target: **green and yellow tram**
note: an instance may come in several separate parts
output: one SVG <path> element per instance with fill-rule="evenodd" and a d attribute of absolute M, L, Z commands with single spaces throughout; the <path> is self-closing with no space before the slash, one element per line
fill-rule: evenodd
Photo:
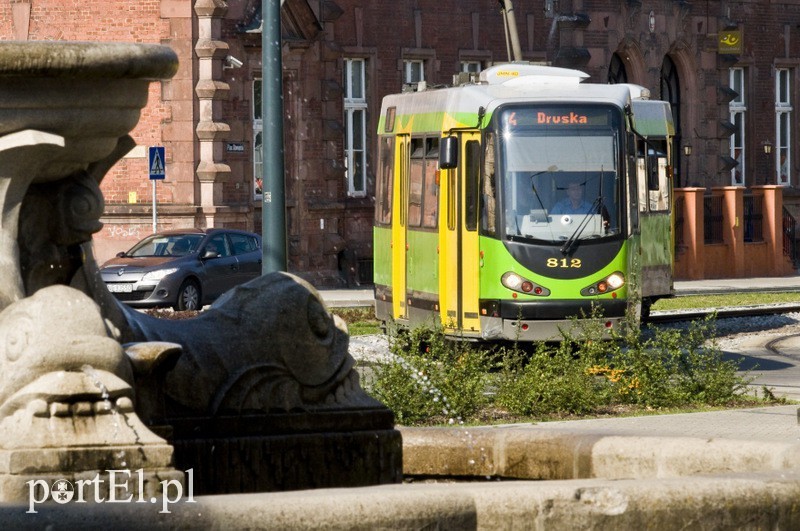
<path fill-rule="evenodd" d="M 469 339 L 517 339 L 525 341 L 557 339 L 574 318 L 600 314 L 607 329 L 619 327 L 630 305 L 639 316 L 654 300 L 672 295 L 672 237 L 670 149 L 675 125 L 667 102 L 650 100 L 646 88 L 629 84 L 607 85 L 583 83 L 587 74 L 574 70 L 516 63 L 491 67 L 469 82 L 452 87 L 391 95 L 384 98 L 380 116 L 374 240 L 375 307 L 377 318 L 409 327 L 439 322 L 448 333 Z"/>

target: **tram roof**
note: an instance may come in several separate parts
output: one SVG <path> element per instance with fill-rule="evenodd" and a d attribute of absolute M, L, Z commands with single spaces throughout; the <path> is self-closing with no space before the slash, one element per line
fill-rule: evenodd
<path fill-rule="evenodd" d="M 395 107 L 395 132 L 402 132 L 444 130 L 456 127 L 474 127 L 477 122 L 478 109 L 484 107 L 488 119 L 499 105 L 516 102 L 569 102 L 604 103 L 623 108 L 634 98 L 646 97 L 648 91 L 639 85 L 581 83 L 590 76 L 580 71 L 553 67 L 514 63 L 492 67 L 480 73 L 480 82 L 453 87 L 390 95 L 384 98 L 381 114 L 380 132 L 384 132 L 388 108 Z"/>

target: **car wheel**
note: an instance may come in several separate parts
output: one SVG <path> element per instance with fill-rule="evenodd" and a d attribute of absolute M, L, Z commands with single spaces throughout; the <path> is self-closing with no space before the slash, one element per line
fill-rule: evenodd
<path fill-rule="evenodd" d="M 201 291 L 197 282 L 193 280 L 186 280 L 181 286 L 178 292 L 177 301 L 175 306 L 175 310 L 182 311 L 192 311 L 199 310 L 201 306 Z"/>

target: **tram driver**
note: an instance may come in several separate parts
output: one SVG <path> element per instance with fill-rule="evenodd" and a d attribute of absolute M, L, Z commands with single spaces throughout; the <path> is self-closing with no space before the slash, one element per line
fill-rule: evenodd
<path fill-rule="evenodd" d="M 587 214 L 591 213 L 592 208 L 592 204 L 588 202 L 584 199 L 584 193 L 585 183 L 581 183 L 574 181 L 568 184 L 566 197 L 554 204 L 550 211 L 551 214 L 558 215 L 572 215 Z"/>

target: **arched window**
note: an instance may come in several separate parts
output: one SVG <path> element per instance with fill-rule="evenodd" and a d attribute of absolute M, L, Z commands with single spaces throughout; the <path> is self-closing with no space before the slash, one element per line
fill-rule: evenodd
<path fill-rule="evenodd" d="M 671 150 L 673 170 L 675 178 L 675 186 L 679 188 L 682 184 L 681 165 L 681 147 L 680 96 L 680 84 L 677 69 L 670 57 L 665 56 L 662 64 L 661 75 L 661 99 L 670 103 L 673 116 L 673 120 L 676 132 L 672 142 Z"/>
<path fill-rule="evenodd" d="M 624 63 L 618 54 L 614 53 L 612 56 L 608 72 L 608 84 L 627 83 L 628 79 L 626 68 Z"/>

